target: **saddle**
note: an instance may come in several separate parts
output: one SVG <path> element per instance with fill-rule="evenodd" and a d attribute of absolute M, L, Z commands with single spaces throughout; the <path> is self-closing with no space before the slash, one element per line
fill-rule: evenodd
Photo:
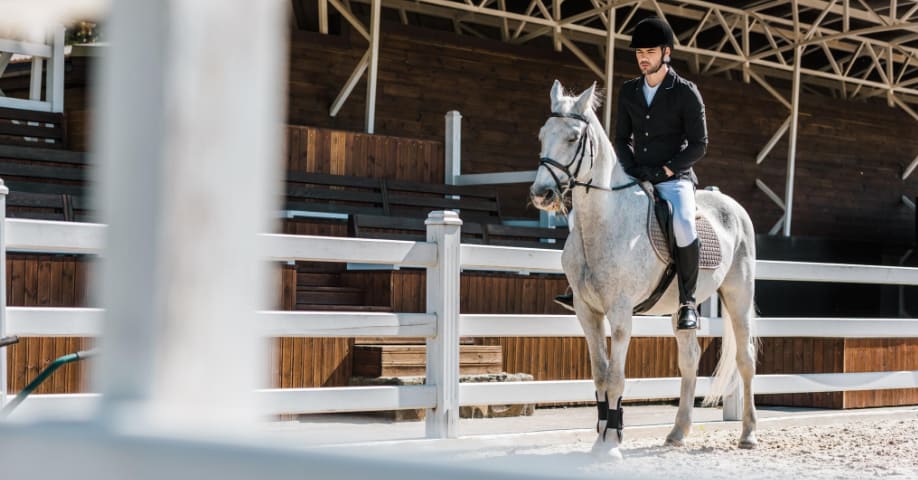
<path fill-rule="evenodd" d="M 672 208 L 668 201 L 662 199 L 652 185 L 647 182 L 641 182 L 640 185 L 649 198 L 646 224 L 648 237 L 658 258 L 667 266 L 657 286 L 650 296 L 634 308 L 634 314 L 643 313 L 654 306 L 672 282 L 676 274 L 675 256 L 676 244 L 672 224 Z M 696 228 L 699 239 L 700 248 L 699 269 L 715 269 L 720 266 L 722 259 L 719 240 L 708 219 L 696 211 Z"/>

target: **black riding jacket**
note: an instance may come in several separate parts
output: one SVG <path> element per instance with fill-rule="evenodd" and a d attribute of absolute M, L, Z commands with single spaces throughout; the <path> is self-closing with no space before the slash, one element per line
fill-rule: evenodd
<path fill-rule="evenodd" d="M 643 90 L 644 76 L 626 82 L 619 92 L 614 147 L 618 159 L 628 174 L 638 179 L 658 183 L 669 179 L 662 168 L 666 166 L 675 173 L 674 177 L 690 178 L 697 185 L 697 179 L 691 166 L 705 155 L 708 140 L 703 99 L 694 83 L 681 77 L 671 67 L 655 94 L 651 105 L 647 106 Z"/>

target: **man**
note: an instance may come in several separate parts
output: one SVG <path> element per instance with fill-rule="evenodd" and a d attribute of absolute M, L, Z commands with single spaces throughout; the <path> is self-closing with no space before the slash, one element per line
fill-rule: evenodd
<path fill-rule="evenodd" d="M 636 57 L 642 76 L 625 83 L 619 93 L 614 148 L 619 161 L 629 175 L 637 179 L 653 183 L 660 196 L 671 203 L 673 210 L 673 226 L 677 247 L 675 257 L 678 281 L 680 306 L 677 321 L 677 329 L 694 329 L 699 327 L 695 296 L 698 272 L 699 246 L 695 222 L 695 187 L 698 181 L 691 166 L 706 154 L 707 132 L 703 101 L 697 87 L 691 82 L 679 76 L 669 64 L 675 37 L 668 24 L 659 18 L 651 17 L 638 23 L 633 33 L 630 47 L 635 49 Z M 567 308 L 572 308 L 572 295 L 556 297 L 557 301 Z"/>

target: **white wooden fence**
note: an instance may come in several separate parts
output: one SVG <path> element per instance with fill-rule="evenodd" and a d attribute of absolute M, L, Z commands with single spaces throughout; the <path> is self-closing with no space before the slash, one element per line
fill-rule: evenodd
<path fill-rule="evenodd" d="M 264 258 L 274 261 L 320 261 L 396 265 L 427 268 L 427 313 L 377 313 L 261 311 L 257 318 L 264 336 L 339 337 L 370 336 L 427 337 L 427 385 L 417 386 L 389 386 L 260 390 L 264 413 L 365 411 L 428 408 L 427 436 L 437 438 L 458 436 L 458 406 L 463 405 L 585 401 L 593 400 L 593 381 L 545 381 L 475 384 L 458 384 L 459 336 L 578 336 L 583 335 L 574 315 L 470 315 L 458 313 L 460 269 L 487 269 L 561 273 L 560 252 L 555 250 L 469 245 L 459 244 L 460 221 L 454 212 L 433 212 L 428 220 L 427 242 L 418 242 L 270 234 L 262 234 L 260 244 Z M 99 254 L 104 251 L 106 226 L 95 224 L 6 219 L 0 230 L 0 280 L 5 280 L 5 252 L 29 252 Z M 918 319 L 794 318 L 758 318 L 758 336 L 851 338 L 918 337 Z M 769 261 L 758 261 L 757 278 L 763 280 L 918 285 L 918 268 Z M 756 378 L 756 393 L 765 394 L 865 390 L 918 387 L 918 371 L 784 375 L 761 375 Z M 102 310 L 89 308 L 55 308 L 12 307 L 0 309 L 0 335 L 41 336 L 99 336 Z M 94 394 L 35 395 L 21 405 L 19 411 L 37 413 L 89 408 L 97 400 Z M 624 398 L 670 398 L 678 396 L 679 378 L 628 379 Z M 633 336 L 671 336 L 672 331 L 669 317 L 635 317 Z M 721 336 L 722 318 L 712 317 L 703 320 L 699 336 Z M 709 387 L 708 378 L 699 378 L 697 395 L 704 395 Z M 0 355 L 0 372 L 6 373 L 6 355 Z M 0 194 L 0 214 L 5 214 L 5 194 Z M 0 385 L 0 393 L 7 394 L 5 377 Z"/>

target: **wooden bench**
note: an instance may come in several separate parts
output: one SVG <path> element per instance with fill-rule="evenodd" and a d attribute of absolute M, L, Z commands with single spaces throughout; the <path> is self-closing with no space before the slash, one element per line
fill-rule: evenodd
<path fill-rule="evenodd" d="M 423 240 L 426 235 L 425 219 L 431 210 L 458 210 L 463 221 L 462 242 L 469 243 L 544 248 L 562 248 L 567 235 L 567 230 L 546 228 L 503 225 L 497 191 L 491 188 L 428 184 L 417 182 L 311 173 L 288 172 L 286 210 L 289 218 L 311 217 L 315 218 L 330 217 L 348 221 L 348 236 L 402 240 Z"/>
<path fill-rule="evenodd" d="M 0 107 L 0 144 L 25 145 L 58 148 L 63 149 L 66 145 L 66 121 L 63 113 L 43 112 Z"/>
<path fill-rule="evenodd" d="M 487 188 L 474 188 L 383 179 L 314 173 L 287 172 L 285 209 L 291 217 L 323 216 L 315 213 L 347 215 L 357 214 L 391 216 L 424 219 L 431 210 L 459 210 L 462 218 L 469 221 L 500 223 L 500 209 L 496 190 Z"/>
<path fill-rule="evenodd" d="M 86 153 L 43 148 L 0 145 L 0 176 L 10 191 L 7 200 L 7 216 L 13 218 L 27 218 L 70 221 L 89 218 L 90 214 L 86 192 L 87 172 Z"/>

